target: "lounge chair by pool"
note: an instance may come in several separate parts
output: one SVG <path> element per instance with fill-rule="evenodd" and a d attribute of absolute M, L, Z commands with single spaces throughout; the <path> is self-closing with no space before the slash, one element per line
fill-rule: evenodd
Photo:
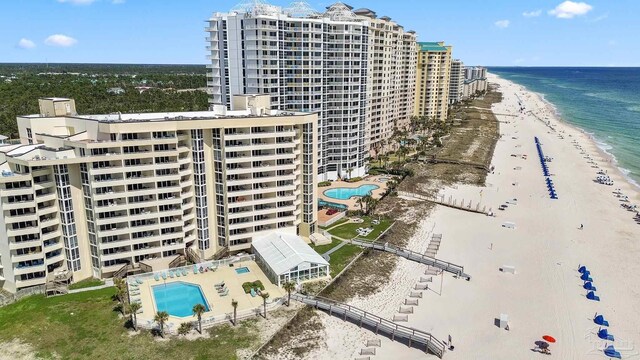
<path fill-rule="evenodd" d="M 193 273 L 196 274 L 198 273 L 197 265 L 195 263 L 193 266 Z"/>
<path fill-rule="evenodd" d="M 162 275 L 162 277 L 165 281 L 167 278 L 167 276 L 165 272 L 163 270 Z"/>
<path fill-rule="evenodd" d="M 220 296 L 227 296 L 229 292 L 229 289 L 227 288 L 226 287 L 224 291 L 220 293 Z"/>
<path fill-rule="evenodd" d="M 170 278 L 174 278 L 174 274 L 173 271 L 169 271 L 169 276 Z"/>
<path fill-rule="evenodd" d="M 252 297 L 255 297 L 257 295 L 255 289 L 253 288 L 251 288 L 250 293 Z"/>
<path fill-rule="evenodd" d="M 183 275 L 186 276 L 188 274 L 187 270 L 183 268 L 184 269 L 181 269 Z"/>
<path fill-rule="evenodd" d="M 159 274 L 155 273 L 157 274 L 154 274 L 154 279 L 157 281 L 159 281 L 159 276 L 160 278 Z"/>
<path fill-rule="evenodd" d="M 136 278 L 136 282 L 139 284 L 143 284 L 143 282 L 140 278 Z"/>
<path fill-rule="evenodd" d="M 175 273 L 177 277 L 181 277 L 181 272 L 179 271 L 175 271 Z"/>

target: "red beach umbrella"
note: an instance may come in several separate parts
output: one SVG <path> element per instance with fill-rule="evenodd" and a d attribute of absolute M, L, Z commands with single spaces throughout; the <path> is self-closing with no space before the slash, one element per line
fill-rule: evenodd
<path fill-rule="evenodd" d="M 541 338 L 544 339 L 546 341 L 550 343 L 555 343 L 556 341 L 557 340 L 553 337 L 549 335 L 545 335 Z"/>

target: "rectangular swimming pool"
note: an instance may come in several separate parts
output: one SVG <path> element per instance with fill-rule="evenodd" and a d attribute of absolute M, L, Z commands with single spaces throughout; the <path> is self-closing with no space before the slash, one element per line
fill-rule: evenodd
<path fill-rule="evenodd" d="M 206 310 L 209 311 L 208 303 L 199 285 L 182 282 L 171 282 L 171 283 L 153 286 L 152 290 L 156 305 L 157 311 L 167 311 L 171 316 L 184 317 L 189 317 L 193 315 L 193 306 L 197 304 L 203 304 Z"/>
<path fill-rule="evenodd" d="M 248 273 L 251 271 L 247 268 L 249 267 L 239 267 L 241 268 L 236 268 L 235 270 L 238 275 Z"/>

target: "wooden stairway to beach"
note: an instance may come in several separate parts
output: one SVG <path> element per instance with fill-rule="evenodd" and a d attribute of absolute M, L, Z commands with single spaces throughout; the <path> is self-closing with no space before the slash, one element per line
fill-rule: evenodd
<path fill-rule="evenodd" d="M 442 358 L 445 351 L 445 343 L 437 339 L 427 332 L 410 327 L 397 324 L 392 321 L 384 319 L 378 316 L 347 304 L 340 303 L 326 298 L 308 296 L 297 294 L 292 294 L 290 298 L 324 311 L 330 315 L 342 318 L 345 321 L 349 321 L 361 327 L 367 328 L 377 334 L 381 333 L 390 337 L 391 340 L 401 342 L 406 344 L 410 347 L 414 347 Z"/>
<path fill-rule="evenodd" d="M 433 267 L 438 268 L 442 270 L 453 274 L 459 277 L 469 280 L 472 279 L 470 275 L 464 273 L 464 269 L 463 266 L 458 265 L 421 254 L 411 250 L 402 248 L 386 243 L 372 242 L 355 239 L 345 240 L 350 243 L 358 246 L 391 253 L 405 258 L 414 261 Z"/>

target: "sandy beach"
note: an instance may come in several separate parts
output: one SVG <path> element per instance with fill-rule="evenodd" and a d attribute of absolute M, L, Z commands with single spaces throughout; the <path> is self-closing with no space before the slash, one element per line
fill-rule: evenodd
<path fill-rule="evenodd" d="M 437 258 L 462 265 L 472 277 L 470 282 L 447 275 L 433 277 L 432 290 L 424 291 L 420 303 L 402 324 L 430 332 L 443 341 L 451 335 L 455 349 L 444 354 L 446 359 L 605 359 L 602 348 L 613 343 L 624 359 L 640 358 L 640 291 L 637 285 L 640 275 L 640 227 L 633 219 L 634 213 L 621 208 L 622 200 L 614 195 L 616 188 L 629 198 L 631 204 L 640 203 L 637 188 L 630 183 L 588 135 L 558 119 L 553 108 L 540 97 L 513 83 L 492 75 L 488 81 L 498 84 L 504 99 L 493 107 L 499 121 L 501 138 L 496 147 L 492 163 L 496 170 L 487 176 L 486 187 L 460 186 L 441 190 L 441 194 L 480 203 L 494 210 L 497 216 L 491 217 L 438 206 L 428 218 L 422 220 L 418 230 L 407 247 L 424 253 L 433 232 L 443 235 Z M 321 313 L 325 329 L 326 345 L 310 354 L 309 359 L 343 359 L 360 357 L 367 340 L 380 339 L 381 343 L 372 359 L 424 359 L 426 354 Z M 401 259 L 388 282 L 375 295 L 351 300 L 350 304 L 391 319 L 425 271 L 426 266 Z M 537 135 L 545 155 L 554 159 L 548 164 L 559 200 L 550 199 L 534 141 Z M 587 265 L 601 301 L 588 300 L 577 270 L 579 264 Z M 596 334 L 599 327 L 591 320 L 596 312 L 604 315 L 610 324 L 609 332 L 615 336 L 615 342 L 599 340 Z M 535 343 L 544 335 L 552 335 L 558 342 L 551 345 L 551 356 L 535 351 Z M 614 180 L 614 186 L 598 184 L 594 180 L 600 168 Z M 502 314 L 508 314 L 509 330 L 499 328 L 494 322 Z M 505 265 L 515 267 L 515 274 L 499 271 Z M 505 211 L 498 210 L 499 206 L 513 199 Z M 503 227 L 504 222 L 515 223 L 515 229 Z"/>

